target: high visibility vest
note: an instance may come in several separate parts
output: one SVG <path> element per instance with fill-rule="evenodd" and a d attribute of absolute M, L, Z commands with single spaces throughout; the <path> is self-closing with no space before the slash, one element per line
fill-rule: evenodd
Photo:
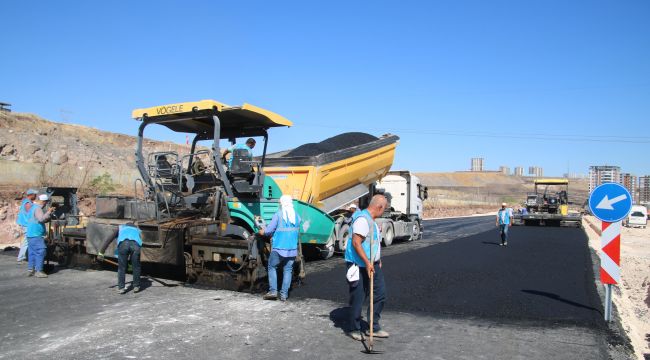
<path fill-rule="evenodd" d="M 352 217 L 352 227 L 358 218 L 362 217 L 366 219 L 370 230 L 368 235 L 361 244 L 367 258 L 372 262 L 375 262 L 370 257 L 370 242 L 373 241 L 373 256 L 376 260 L 378 255 L 381 237 L 377 230 L 375 223 L 367 209 L 365 210 L 355 212 Z M 347 243 L 345 254 L 345 261 L 352 262 L 361 267 L 365 267 L 365 264 L 357 253 L 352 244 L 353 240 L 354 232 L 353 228 L 352 228 Z"/>
<path fill-rule="evenodd" d="M 282 215 L 281 209 L 276 215 L 279 216 L 278 225 L 272 237 L 272 249 L 293 250 L 298 249 L 298 244 L 301 218 L 296 214 L 295 224 L 291 224 L 289 221 L 285 221 Z"/>
<path fill-rule="evenodd" d="M 37 208 L 41 208 L 41 206 L 37 204 L 32 204 L 32 206 L 27 214 L 27 216 L 26 237 L 44 237 L 46 234 L 46 229 L 45 224 L 41 223 L 36 219 L 35 215 L 35 211 Z"/>
<path fill-rule="evenodd" d="M 511 209 L 507 208 L 505 209 L 500 209 L 497 214 L 499 223 L 501 225 L 509 225 L 510 223 Z"/>
<path fill-rule="evenodd" d="M 30 199 L 26 198 L 22 200 L 16 221 L 16 225 L 17 224 L 23 227 L 26 227 L 28 223 L 28 213 L 26 209 L 26 204 L 31 203 L 33 202 Z"/>
<path fill-rule="evenodd" d="M 141 231 L 137 227 L 125 225 L 120 225 L 119 228 L 117 243 L 119 247 L 119 245 L 122 241 L 129 240 L 135 241 L 139 246 L 142 246 Z"/>
<path fill-rule="evenodd" d="M 252 160 L 252 151 L 249 146 L 248 146 L 244 144 L 236 144 L 230 148 L 231 154 L 230 158 L 228 160 L 228 167 L 231 167 L 234 155 L 234 150 L 244 150 L 248 151 L 249 156 Z"/>

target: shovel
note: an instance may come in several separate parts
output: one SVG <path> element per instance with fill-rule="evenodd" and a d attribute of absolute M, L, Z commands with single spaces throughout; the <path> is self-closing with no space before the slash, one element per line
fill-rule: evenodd
<path fill-rule="evenodd" d="M 374 344 L 374 272 L 369 272 L 370 288 L 370 295 L 369 314 L 370 312 L 369 321 L 369 340 L 367 345 L 364 343 L 365 350 L 363 352 L 367 354 L 382 354 L 382 351 L 373 350 Z M 370 260 L 373 265 L 374 263 L 373 247 L 374 243 L 374 233 L 370 238 Z"/>

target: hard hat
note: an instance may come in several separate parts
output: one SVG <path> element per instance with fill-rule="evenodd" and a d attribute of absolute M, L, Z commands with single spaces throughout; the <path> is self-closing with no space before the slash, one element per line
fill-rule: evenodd
<path fill-rule="evenodd" d="M 48 201 L 49 199 L 48 195 L 46 194 L 43 194 L 39 195 L 38 199 L 41 201 Z"/>
<path fill-rule="evenodd" d="M 352 209 L 357 209 L 357 205 L 353 203 L 354 204 L 352 204 L 347 208 Z"/>
<path fill-rule="evenodd" d="M 38 194 L 38 191 L 32 188 L 31 188 L 26 191 L 27 196 L 28 195 L 34 195 Z"/>
<path fill-rule="evenodd" d="M 500 204 L 503 206 L 507 206 L 507 203 L 503 202 L 505 203 Z"/>

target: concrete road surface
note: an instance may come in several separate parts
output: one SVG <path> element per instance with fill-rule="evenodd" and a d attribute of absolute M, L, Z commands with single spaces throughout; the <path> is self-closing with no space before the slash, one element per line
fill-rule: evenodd
<path fill-rule="evenodd" d="M 584 233 L 578 229 L 534 228 L 513 228 L 508 248 L 500 247 L 492 217 L 429 221 L 425 223 L 425 239 L 414 242 L 398 243 L 382 250 L 389 299 L 381 322 L 392 337 L 376 342 L 375 348 L 384 352 L 376 358 L 399 359 L 593 359 L 626 358 L 625 351 L 611 351 L 625 346 L 624 340 L 610 331 L 601 319 L 602 310 L 594 281 L 591 258 Z M 259 295 L 193 288 L 169 281 L 145 281 L 149 285 L 142 293 L 115 294 L 116 273 L 108 271 L 59 269 L 47 279 L 27 278 L 25 266 L 16 265 L 13 253 L 5 253 L 0 260 L 0 359 L 283 359 L 355 359 L 369 357 L 361 352 L 363 345 L 344 336 L 347 291 L 340 259 L 309 262 L 307 283 L 293 291 L 289 303 L 262 301 Z"/>

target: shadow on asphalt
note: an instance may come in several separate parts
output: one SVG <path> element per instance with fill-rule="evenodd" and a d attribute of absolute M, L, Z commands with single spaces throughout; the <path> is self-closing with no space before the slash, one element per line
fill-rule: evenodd
<path fill-rule="evenodd" d="M 335 327 L 340 329 L 345 332 L 348 332 L 351 327 L 348 321 L 349 307 L 345 306 L 346 307 L 340 307 L 335 309 L 331 311 L 329 317 Z M 361 322 L 361 330 L 366 332 L 369 328 L 369 324 L 366 320 L 362 319 Z"/>
<path fill-rule="evenodd" d="M 484 241 L 481 243 L 488 245 L 495 245 L 500 246 L 500 243 L 496 242 L 488 242 Z"/>
<path fill-rule="evenodd" d="M 534 290 L 530 290 L 524 289 L 522 292 L 529 294 L 546 297 L 554 300 L 568 304 L 573 306 L 590 310 L 595 311 L 600 314 L 603 315 L 599 309 L 582 304 L 569 300 L 565 299 L 558 295 L 553 293 L 546 292 Z"/>

